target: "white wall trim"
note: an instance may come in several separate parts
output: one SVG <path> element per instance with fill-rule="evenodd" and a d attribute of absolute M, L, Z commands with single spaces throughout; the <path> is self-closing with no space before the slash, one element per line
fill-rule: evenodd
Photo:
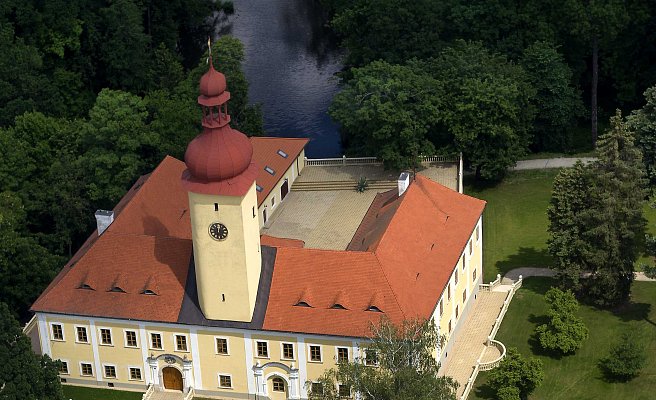
<path fill-rule="evenodd" d="M 191 328 L 190 331 L 191 348 L 192 358 L 192 363 L 194 378 L 194 385 L 196 389 L 201 389 L 203 388 L 201 368 L 201 364 L 197 330 L 195 328 Z M 216 340 L 215 345 L 216 347 Z"/>
<path fill-rule="evenodd" d="M 147 360 L 149 356 L 148 355 L 148 341 L 149 339 L 146 332 L 144 324 L 139 324 L 139 333 L 141 344 L 142 356 L 143 362 L 142 377 L 147 385 L 152 383 L 151 380 L 150 368 Z"/>
<path fill-rule="evenodd" d="M 39 337 L 41 346 L 41 350 L 43 354 L 46 354 L 52 357 L 52 355 L 49 338 L 50 333 L 48 325 L 46 321 L 46 317 L 43 313 L 38 313 L 37 316 Z"/>
<path fill-rule="evenodd" d="M 253 370 L 253 342 L 250 333 L 245 333 L 244 337 L 245 360 L 248 389 L 249 394 L 256 394 L 256 387 L 255 378 Z"/>
<path fill-rule="evenodd" d="M 104 379 L 102 379 L 102 374 L 99 372 L 101 368 L 98 346 L 98 339 L 99 329 L 96 329 L 95 320 L 91 319 L 89 321 L 89 326 L 90 330 L 93 334 L 92 333 L 91 338 L 94 360 L 94 365 L 96 380 L 100 382 Z"/>

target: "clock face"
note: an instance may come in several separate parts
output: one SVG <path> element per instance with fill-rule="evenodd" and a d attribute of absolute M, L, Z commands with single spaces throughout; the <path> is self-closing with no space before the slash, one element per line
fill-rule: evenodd
<path fill-rule="evenodd" d="M 216 222 L 212 223 L 209 227 L 209 233 L 212 238 L 216 240 L 221 241 L 225 240 L 228 236 L 228 230 L 226 226 L 220 223 Z"/>

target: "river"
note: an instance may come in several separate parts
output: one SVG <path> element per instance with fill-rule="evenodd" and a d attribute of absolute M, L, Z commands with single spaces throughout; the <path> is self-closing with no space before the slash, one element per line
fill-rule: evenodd
<path fill-rule="evenodd" d="M 224 27 L 224 32 L 229 33 L 240 39 L 244 45 L 245 51 L 244 73 L 249 82 L 249 102 L 262 104 L 265 130 L 269 136 L 307 137 L 311 139 L 306 149 L 306 155 L 312 158 L 333 157 L 342 155 L 340 136 L 336 125 L 326 113 L 334 95 L 338 90 L 338 81 L 334 74 L 342 68 L 342 54 L 329 30 L 325 26 L 324 16 L 316 0 L 234 0 L 235 13 Z"/>

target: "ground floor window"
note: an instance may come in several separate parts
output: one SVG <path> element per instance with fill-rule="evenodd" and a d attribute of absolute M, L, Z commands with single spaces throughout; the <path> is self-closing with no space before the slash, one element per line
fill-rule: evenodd
<path fill-rule="evenodd" d="M 105 377 L 108 378 L 116 378 L 116 367 L 112 365 L 105 365 L 104 368 Z"/>
<path fill-rule="evenodd" d="M 81 375 L 86 376 L 91 376 L 93 375 L 93 371 L 92 366 L 90 363 L 81 363 Z"/>
<path fill-rule="evenodd" d="M 130 379 L 133 380 L 142 380 L 142 378 L 141 369 L 139 368 L 131 367 L 130 369 L 129 367 Z"/>
<path fill-rule="evenodd" d="M 59 373 L 62 374 L 69 374 L 68 363 L 65 361 L 60 361 Z"/>
<path fill-rule="evenodd" d="M 231 376 L 227 375 L 219 375 L 219 386 L 223 388 L 230 388 L 232 387 Z"/>
<path fill-rule="evenodd" d="M 285 387 L 283 379 L 279 377 L 275 377 L 272 381 L 273 385 L 273 391 L 279 392 L 283 392 L 285 391 Z"/>
<path fill-rule="evenodd" d="M 340 384 L 338 387 L 338 393 L 340 398 L 350 398 L 351 394 L 350 387 L 347 385 Z"/>

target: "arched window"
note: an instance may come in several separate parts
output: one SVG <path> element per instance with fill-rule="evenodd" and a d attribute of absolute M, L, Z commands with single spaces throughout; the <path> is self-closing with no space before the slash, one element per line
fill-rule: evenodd
<path fill-rule="evenodd" d="M 279 377 L 274 377 L 272 381 L 273 387 L 273 391 L 280 392 L 284 392 L 285 390 L 285 384 L 283 379 Z"/>

